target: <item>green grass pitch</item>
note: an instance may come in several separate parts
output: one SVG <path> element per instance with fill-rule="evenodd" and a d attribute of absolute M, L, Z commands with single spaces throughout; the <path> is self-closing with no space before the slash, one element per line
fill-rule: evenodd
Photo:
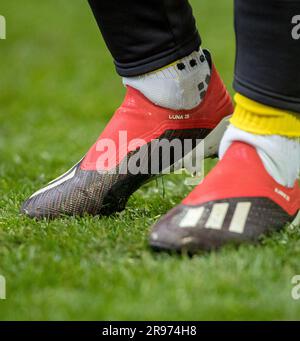
<path fill-rule="evenodd" d="M 157 320 L 244 319 L 249 320 L 300 319 L 300 302 L 291 298 L 291 278 L 300 272 L 300 231 L 287 229 L 264 240 L 260 246 L 245 245 L 237 249 L 228 246 L 219 252 L 192 257 L 153 253 L 147 246 L 149 227 L 163 214 L 177 203 L 191 190 L 178 175 L 165 177 L 164 187 L 161 180 L 146 185 L 131 198 L 125 211 L 110 217 L 90 217 L 62 219 L 50 222 L 36 222 L 19 215 L 20 204 L 31 193 L 68 169 L 79 160 L 99 134 L 123 98 L 124 91 L 86 1 L 80 0 L 66 1 L 60 0 L 46 1 L 30 0 L 25 1 L 1 1 L 0 14 L 7 18 L 7 40 L 0 40 L 0 274 L 7 278 L 7 300 L 0 300 L 0 319 L 98 320 L 102 319 Z M 235 50 L 234 43 L 232 1 L 193 0 L 192 4 L 205 47 L 212 51 L 215 62 L 231 93 Z M 208 160 L 206 164 L 208 170 L 216 162 Z"/>

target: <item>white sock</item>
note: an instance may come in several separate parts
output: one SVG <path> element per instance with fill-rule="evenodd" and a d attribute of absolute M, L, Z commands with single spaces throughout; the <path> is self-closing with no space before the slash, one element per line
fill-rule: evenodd
<path fill-rule="evenodd" d="M 165 68 L 149 73 L 140 76 L 123 78 L 123 84 L 128 85 L 138 90 L 154 104 L 167 108 L 175 110 L 187 110 L 192 109 L 199 105 L 205 96 L 210 79 L 211 71 L 205 55 L 200 47 L 199 51 L 194 52 L 188 56 Z"/>
<path fill-rule="evenodd" d="M 246 143 L 255 147 L 267 171 L 273 178 L 276 181 L 283 186 L 291 188 L 294 186 L 295 182 L 299 175 L 300 169 L 300 140 L 298 139 L 287 138 L 279 135 L 258 135 L 247 132 L 230 125 L 224 135 L 219 148 L 219 155 L 221 159 L 233 141 L 241 141 Z"/>

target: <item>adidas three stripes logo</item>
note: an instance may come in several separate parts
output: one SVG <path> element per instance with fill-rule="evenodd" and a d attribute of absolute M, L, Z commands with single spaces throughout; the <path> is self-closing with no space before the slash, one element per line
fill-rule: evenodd
<path fill-rule="evenodd" d="M 251 202 L 240 202 L 236 204 L 236 205 L 228 230 L 235 233 L 243 233 L 250 210 L 251 206 Z M 229 203 L 215 203 L 212 208 L 204 226 L 204 228 L 210 229 L 221 230 L 223 227 L 224 221 L 230 205 Z M 183 228 L 190 227 L 196 227 L 203 215 L 206 210 L 204 206 L 199 207 L 191 208 L 190 207 L 179 223 L 179 227 Z"/>

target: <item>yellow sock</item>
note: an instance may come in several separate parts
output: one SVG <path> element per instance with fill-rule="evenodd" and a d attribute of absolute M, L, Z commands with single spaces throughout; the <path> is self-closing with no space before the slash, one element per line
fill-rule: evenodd
<path fill-rule="evenodd" d="M 233 115 L 230 121 L 235 127 L 251 133 L 263 135 L 279 135 L 293 138 L 300 137 L 300 115 L 289 111 L 275 108 L 261 104 L 246 97 L 238 93 L 235 96 L 236 107 Z"/>

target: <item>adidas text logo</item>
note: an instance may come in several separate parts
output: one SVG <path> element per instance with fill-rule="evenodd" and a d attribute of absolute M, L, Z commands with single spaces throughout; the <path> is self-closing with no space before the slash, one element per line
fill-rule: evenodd
<path fill-rule="evenodd" d="M 285 193 L 281 190 L 277 188 L 275 188 L 274 192 L 275 190 L 275 194 L 276 193 L 283 197 L 286 201 L 290 201 L 290 196 Z"/>

